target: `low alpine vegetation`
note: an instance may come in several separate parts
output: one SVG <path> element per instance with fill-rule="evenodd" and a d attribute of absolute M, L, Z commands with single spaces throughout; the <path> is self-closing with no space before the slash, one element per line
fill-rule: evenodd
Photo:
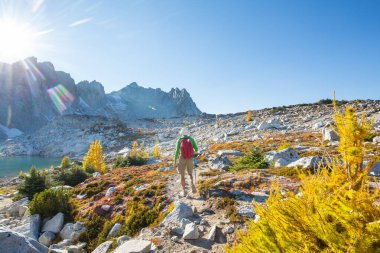
<path fill-rule="evenodd" d="M 58 213 L 58 212 L 62 212 L 65 216 L 65 220 L 68 221 L 72 220 L 73 207 L 70 202 L 71 192 L 67 190 L 57 189 L 48 189 L 35 195 L 32 200 L 29 206 L 31 214 L 41 214 L 42 219 L 52 217 Z"/>
<path fill-rule="evenodd" d="M 263 152 L 259 149 L 258 148 L 254 148 L 249 154 L 242 157 L 229 169 L 232 171 L 239 171 L 247 169 L 264 169 L 269 167 L 269 164 L 265 161 Z"/>

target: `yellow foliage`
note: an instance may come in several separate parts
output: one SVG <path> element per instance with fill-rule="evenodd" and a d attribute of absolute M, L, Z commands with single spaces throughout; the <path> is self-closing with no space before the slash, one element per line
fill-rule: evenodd
<path fill-rule="evenodd" d="M 278 148 L 278 150 L 284 150 L 291 147 L 292 146 L 288 143 L 282 143 Z"/>
<path fill-rule="evenodd" d="M 149 158 L 149 154 L 147 151 L 146 153 L 144 141 L 140 144 L 139 151 L 139 155 L 144 158 Z"/>
<path fill-rule="evenodd" d="M 137 156 L 138 150 L 138 142 L 136 141 L 134 141 L 132 147 L 132 149 L 130 153 L 130 156 Z"/>
<path fill-rule="evenodd" d="M 340 114 L 337 107 L 334 98 L 334 105 L 335 111 L 334 116 L 335 126 L 336 124 L 335 130 L 340 137 L 340 143 L 338 149 L 340 153 L 345 164 L 346 169 L 348 178 L 356 177 L 358 176 L 358 172 L 364 169 L 363 165 L 364 151 L 365 153 L 364 144 L 364 139 L 370 134 L 372 127 L 372 121 L 366 118 L 365 114 L 361 114 L 360 119 L 356 114 L 355 110 L 352 106 L 348 106 L 345 110 L 344 114 Z"/>
<path fill-rule="evenodd" d="M 376 204 L 380 197 L 379 189 L 373 191 L 369 189 L 367 174 L 373 163 L 372 161 L 365 169 L 363 163 L 365 153 L 363 140 L 370 130 L 371 122 L 362 115 L 359 120 L 352 107 L 348 107 L 344 114 L 339 114 L 335 105 L 335 121 L 337 130 L 342 142 L 338 149 L 341 155 L 331 161 L 328 168 L 321 168 L 314 176 L 306 173 L 300 174 L 301 186 L 298 194 L 291 192 L 282 196 L 280 187 L 278 183 L 273 184 L 269 199 L 262 205 L 255 203 L 255 210 L 260 219 L 256 222 L 250 222 L 247 230 L 239 232 L 237 241 L 232 248 L 227 248 L 227 252 L 282 252 L 350 252 L 354 253 L 369 252 L 380 252 L 380 205 Z"/>
<path fill-rule="evenodd" d="M 61 168 L 67 168 L 69 167 L 71 162 L 69 157 L 68 156 L 64 156 L 61 162 Z"/>
<path fill-rule="evenodd" d="M 160 156 L 160 152 L 159 143 L 158 138 L 155 143 L 155 147 L 154 145 L 152 152 L 152 156 L 156 158 L 160 158 L 161 154 Z"/>
<path fill-rule="evenodd" d="M 253 116 L 251 111 L 248 111 L 246 117 L 246 121 L 248 122 L 252 121 L 252 116 Z"/>
<path fill-rule="evenodd" d="M 91 168 L 99 172 L 104 173 L 107 171 L 105 165 L 103 158 L 103 154 L 101 142 L 99 140 L 95 140 L 91 145 L 89 150 L 86 156 L 84 157 L 83 166 L 84 169 Z"/>

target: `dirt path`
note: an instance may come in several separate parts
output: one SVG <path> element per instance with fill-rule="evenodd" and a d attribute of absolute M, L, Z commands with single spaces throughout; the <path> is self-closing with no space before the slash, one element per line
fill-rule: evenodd
<path fill-rule="evenodd" d="M 215 225 L 222 227 L 229 224 L 229 220 L 225 218 L 223 212 L 219 211 L 219 212 L 210 211 L 209 203 L 204 199 L 200 197 L 198 193 L 193 195 L 191 192 L 189 176 L 186 176 L 186 181 L 188 196 L 184 197 L 181 196 L 182 188 L 180 182 L 180 175 L 177 174 L 170 177 L 167 186 L 168 197 L 174 201 L 179 200 L 195 208 L 196 209 L 196 213 L 202 220 L 201 224 L 198 226 L 201 235 L 199 239 L 195 240 L 185 240 L 181 239 L 177 242 L 170 241 L 165 243 L 164 247 L 157 252 L 182 252 L 186 253 L 207 252 L 225 252 L 225 244 L 221 244 L 210 241 L 206 239 L 212 226 Z M 197 169 L 197 173 L 199 173 L 199 169 Z"/>

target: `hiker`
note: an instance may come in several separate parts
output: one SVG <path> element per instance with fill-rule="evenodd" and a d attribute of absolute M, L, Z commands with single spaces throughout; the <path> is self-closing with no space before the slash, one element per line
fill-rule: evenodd
<path fill-rule="evenodd" d="M 181 183 L 183 190 L 183 196 L 185 197 L 187 194 L 186 189 L 185 176 L 186 170 L 189 175 L 191 182 L 192 194 L 197 192 L 193 179 L 194 159 L 194 153 L 198 152 L 198 148 L 196 143 L 194 139 L 190 136 L 188 131 L 186 128 L 182 128 L 180 132 L 181 137 L 178 139 L 176 148 L 175 157 L 175 165 L 179 157 L 178 167 L 178 171 L 181 176 Z"/>

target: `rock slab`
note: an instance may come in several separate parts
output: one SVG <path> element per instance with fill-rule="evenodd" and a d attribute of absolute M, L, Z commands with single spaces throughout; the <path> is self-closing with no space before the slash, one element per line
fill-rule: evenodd
<path fill-rule="evenodd" d="M 1 252 L 14 253 L 18 252 L 37 253 L 46 253 L 48 252 L 48 248 L 35 240 L 28 237 L 22 235 L 16 232 L 11 231 L 6 229 L 0 228 L 0 246 Z"/>
<path fill-rule="evenodd" d="M 52 218 L 46 222 L 43 226 L 41 231 L 44 232 L 49 231 L 55 233 L 59 233 L 62 228 L 64 221 L 64 214 L 60 212 L 60 213 L 57 214 Z"/>
<path fill-rule="evenodd" d="M 150 241 L 144 240 L 130 240 L 117 247 L 114 253 L 148 253 L 151 249 L 152 244 Z"/>

